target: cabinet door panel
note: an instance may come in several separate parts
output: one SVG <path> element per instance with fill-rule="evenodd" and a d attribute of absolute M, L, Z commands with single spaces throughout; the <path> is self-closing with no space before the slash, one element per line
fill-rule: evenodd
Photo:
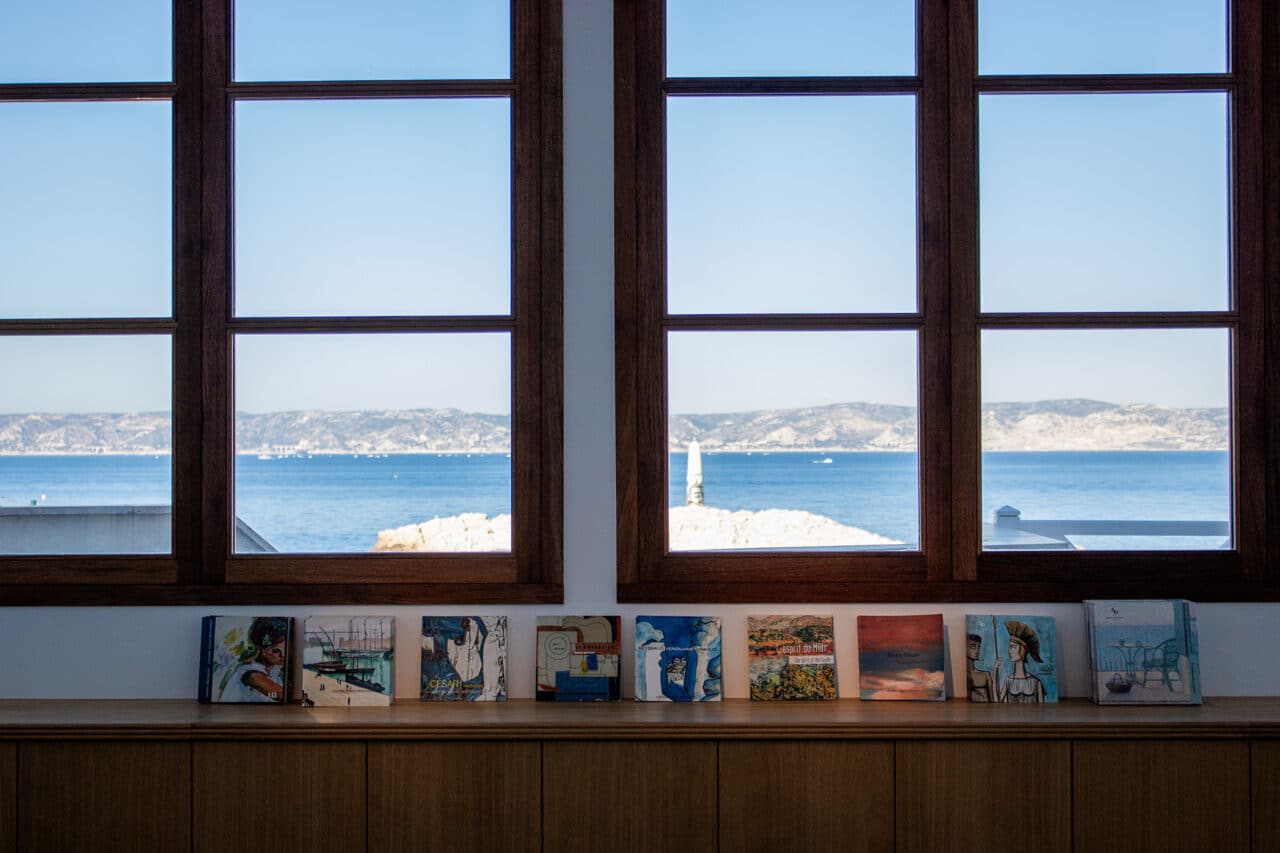
<path fill-rule="evenodd" d="M 421 853 L 466 850 L 541 851 L 540 744 L 520 742 L 474 743 L 373 743 L 369 745 L 369 850 L 412 850 Z"/>
<path fill-rule="evenodd" d="M 893 744 L 887 743 L 793 742 L 727 742 L 720 745 L 720 829 L 722 850 L 755 851 L 762 853 L 792 849 L 808 851 L 887 851 L 893 848 Z"/>
<path fill-rule="evenodd" d="M 18 834 L 23 850 L 68 853 L 110 850 L 190 850 L 191 782 L 190 744 L 184 743 L 112 742 L 77 742 L 49 743 L 22 743 L 19 755 L 19 792 Z"/>
<path fill-rule="evenodd" d="M 548 742 L 543 745 L 544 850 L 551 851 L 604 850 L 670 851 L 713 850 L 717 848 L 716 746 L 713 742 Z"/>
<path fill-rule="evenodd" d="M 1159 853 L 1248 850 L 1249 846 L 1249 756 L 1247 743 L 1227 741 L 1081 741 L 1074 743 L 1074 809 L 1075 847 L 1076 851 L 1117 850 Z"/>
<path fill-rule="evenodd" d="M 278 853 L 283 850 L 321 850 L 364 851 L 366 843 L 366 767 L 364 743 L 286 743 L 260 742 L 199 743 L 194 746 L 194 815 L 195 853 Z"/>
<path fill-rule="evenodd" d="M 1067 853 L 1070 849 L 1071 748 L 1068 742 L 1014 741 L 901 742 L 897 746 L 897 848 L 902 851 L 1037 851 L 1041 853 Z"/>
<path fill-rule="evenodd" d="M 0 853 L 15 853 L 17 825 L 16 808 L 17 763 L 16 758 L 16 745 L 12 743 L 0 743 Z"/>
<path fill-rule="evenodd" d="M 1280 741 L 1271 740 L 1253 742 L 1252 755 L 1253 850 L 1257 853 L 1280 850 Z"/>

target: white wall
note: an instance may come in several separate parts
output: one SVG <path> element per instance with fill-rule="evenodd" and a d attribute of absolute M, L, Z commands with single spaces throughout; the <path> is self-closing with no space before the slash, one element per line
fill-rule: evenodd
<path fill-rule="evenodd" d="M 244 607 L 86 608 L 0 608 L 0 698 L 195 698 L 199 618 L 211 612 L 277 614 L 304 617 L 313 613 L 393 612 L 403 652 L 397 662 L 397 697 L 416 698 L 416 640 L 422 613 L 499 612 L 509 614 L 512 648 L 510 691 L 514 699 L 533 696 L 533 621 L 538 613 L 621 613 L 625 636 L 631 632 L 633 616 L 643 613 L 718 613 L 724 620 L 725 696 L 746 697 L 746 614 L 762 612 L 835 613 L 838 673 L 843 695 L 856 695 L 857 673 L 854 629 L 856 614 L 943 612 L 950 639 L 951 673 L 964 673 L 963 620 L 966 611 L 1052 615 L 1058 619 L 1059 657 L 1065 696 L 1088 696 L 1080 605 L 979 604 L 975 605 L 724 606 L 619 606 L 615 603 L 612 318 L 612 48 L 610 0 L 565 0 L 565 220 L 566 224 L 565 605 L 559 607 L 425 608 Z M 1280 695 L 1280 604 L 1221 604 L 1200 606 L 1199 622 L 1204 688 L 1207 695 Z M 624 643 L 624 694 L 630 695 L 631 645 Z"/>

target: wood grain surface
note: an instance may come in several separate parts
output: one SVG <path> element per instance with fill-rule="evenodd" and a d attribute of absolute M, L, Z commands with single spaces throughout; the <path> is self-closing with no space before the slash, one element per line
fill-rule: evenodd
<path fill-rule="evenodd" d="M 371 743 L 368 754 L 369 850 L 410 850 L 425 853 L 465 850 L 541 851 L 541 747 L 535 742 L 474 742 L 468 743 Z"/>
<path fill-rule="evenodd" d="M 1071 848 L 1071 748 L 1066 742 L 1002 742 L 996 741 L 940 742 L 923 741 L 897 744 L 897 850 L 902 851 L 972 851 L 976 853 L 1035 850 L 1045 853 L 1068 853 Z"/>
<path fill-rule="evenodd" d="M 588 743 L 547 743 L 543 748 L 544 851 L 633 851 L 682 853 L 717 849 L 716 744 L 707 742 L 596 742 Z"/>
<path fill-rule="evenodd" d="M 735 742 L 720 745 L 720 834 L 722 850 L 774 853 L 787 850 L 820 851 L 885 851 L 893 849 L 893 744 L 881 742 Z"/>
<path fill-rule="evenodd" d="M 1242 742 L 1187 741 L 1151 742 L 1078 742 L 1073 744 L 1074 838 L 1076 851 L 1122 850 L 1128 853 L 1175 853 L 1199 851 L 1241 851 L 1249 849 L 1249 746 Z"/>
<path fill-rule="evenodd" d="M 191 849 L 191 746 L 180 743 L 111 742 L 107 743 L 32 743 L 20 744 L 18 756 L 18 837 L 22 850 L 67 853 L 107 851 L 174 851 Z"/>
<path fill-rule="evenodd" d="M 353 743 L 216 742 L 194 744 L 194 850 L 198 853 L 274 853 L 281 851 L 341 851 L 355 853 L 366 849 L 366 777 L 365 744 Z"/>
<path fill-rule="evenodd" d="M 1254 853 L 1265 853 L 1269 851 L 1280 851 L 1280 740 L 1253 742 L 1251 768 L 1252 774 L 1252 840 Z"/>
<path fill-rule="evenodd" d="M 0 853 L 14 853 L 17 849 L 17 828 L 16 809 L 17 785 L 16 743 L 0 743 Z"/>

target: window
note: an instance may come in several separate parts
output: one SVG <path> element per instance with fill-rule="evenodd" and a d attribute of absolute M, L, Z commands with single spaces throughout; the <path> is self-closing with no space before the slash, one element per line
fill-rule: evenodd
<path fill-rule="evenodd" d="M 1264 320 L 1263 236 L 1263 150 L 1275 133 L 1263 129 L 1261 5 L 1253 0 L 1120 4 L 941 0 L 872 4 L 716 4 L 657 0 L 615 4 L 617 253 L 618 579 L 623 601 L 1071 600 L 1091 596 L 1179 596 L 1224 600 L 1275 596 L 1268 572 L 1268 502 L 1276 503 L 1275 463 L 1265 432 L 1264 338 L 1274 343 L 1276 319 Z"/>
<path fill-rule="evenodd" d="M 146 0 L 110 6 L 61 0 L 0 10 L 0 269 L 0 347 L 7 369 L 0 396 L 0 600 L 16 603 L 561 600 L 560 5 L 550 0 L 320 4 L 280 0 Z"/>

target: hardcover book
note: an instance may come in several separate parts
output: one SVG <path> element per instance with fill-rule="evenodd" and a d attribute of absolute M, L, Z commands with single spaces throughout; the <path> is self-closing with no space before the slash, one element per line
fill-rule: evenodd
<path fill-rule="evenodd" d="M 427 616 L 422 621 L 420 698 L 424 701 L 505 701 L 507 697 L 507 616 Z"/>
<path fill-rule="evenodd" d="M 289 652 L 292 636 L 292 619 L 287 617 L 209 616 L 203 617 L 198 682 L 198 702 L 205 703 L 285 703 L 289 696 Z"/>
<path fill-rule="evenodd" d="M 536 699 L 540 701 L 615 701 L 620 699 L 620 616 L 539 616 L 537 622 L 537 650 Z"/>
<path fill-rule="evenodd" d="M 793 700 L 825 700 L 837 698 L 833 616 L 748 616 L 748 643 L 750 699 L 760 701 Z"/>
<path fill-rule="evenodd" d="M 860 698 L 864 700 L 945 700 L 944 626 L 941 614 L 903 616 L 859 616 L 857 620 L 860 679 Z"/>
<path fill-rule="evenodd" d="M 349 707 L 391 705 L 394 695 L 394 619 L 390 616 L 357 616 L 314 616 L 305 620 L 302 651 L 303 705 Z"/>
<path fill-rule="evenodd" d="M 1094 700 L 1100 704 L 1201 704 L 1201 699 L 1198 639 L 1193 603 L 1185 600 L 1155 600 L 1121 601 L 1092 600 L 1084 602 L 1086 618 L 1091 685 Z"/>
<path fill-rule="evenodd" d="M 635 697 L 637 701 L 719 701 L 721 697 L 721 621 L 719 617 L 653 616 L 638 616 L 636 620 L 635 653 Z"/>
<path fill-rule="evenodd" d="M 966 681 L 968 700 L 974 702 L 1030 703 L 1057 702 L 1059 697 L 1056 667 L 1056 627 L 1054 618 L 1039 616 L 970 615 L 966 616 Z"/>

